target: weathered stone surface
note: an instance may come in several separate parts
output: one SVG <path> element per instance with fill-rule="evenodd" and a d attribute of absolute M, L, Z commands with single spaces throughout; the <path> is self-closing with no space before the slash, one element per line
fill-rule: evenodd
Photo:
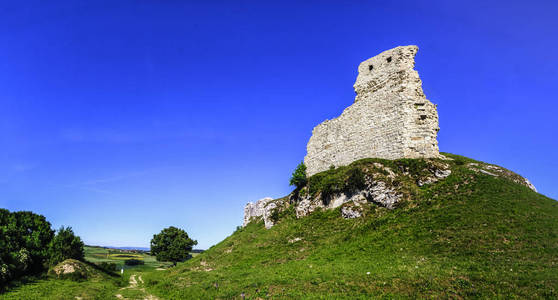
<path fill-rule="evenodd" d="M 346 206 L 348 207 L 342 207 L 341 210 L 342 217 L 346 219 L 351 219 L 358 218 L 362 216 L 362 213 L 358 210 L 350 206 Z"/>
<path fill-rule="evenodd" d="M 267 197 L 259 200 L 255 203 L 250 202 L 246 204 L 244 211 L 244 217 L 243 228 L 254 218 L 259 219 L 263 219 L 265 226 L 267 229 L 271 228 L 274 224 L 271 218 L 271 214 L 273 213 L 273 210 L 277 208 L 277 203 L 273 202 L 273 198 Z"/>
<path fill-rule="evenodd" d="M 356 94 L 355 103 L 345 109 L 339 117 L 322 123 L 315 127 L 307 146 L 307 154 L 304 160 L 309 176 L 328 169 L 333 165 L 338 166 L 346 165 L 358 159 L 374 157 L 387 159 L 440 157 L 437 143 L 438 117 L 435 105 L 426 99 L 418 73 L 414 69 L 414 57 L 418 50 L 418 46 L 402 46 L 384 52 L 361 63 L 358 68 L 359 73 L 354 86 Z"/>
<path fill-rule="evenodd" d="M 74 275 L 73 276 L 74 279 L 83 278 L 88 278 L 88 268 L 83 262 L 73 259 L 67 259 L 54 266 L 50 271 L 49 269 L 49 274 L 53 275 L 60 278 L 62 277 Z"/>
<path fill-rule="evenodd" d="M 359 210 L 354 208 L 366 203 L 374 203 L 378 205 L 392 210 L 398 202 L 402 199 L 403 195 L 393 188 L 389 187 L 383 182 L 367 176 L 366 181 L 366 188 L 348 195 L 344 193 L 333 195 L 327 204 L 324 203 L 320 196 L 312 198 L 308 195 L 295 201 L 296 203 L 295 211 L 297 218 L 301 218 L 310 214 L 319 208 L 329 209 L 333 209 L 348 203 L 353 204 L 352 208 L 347 206 L 342 207 L 342 216 L 346 218 L 351 218 L 357 215 L 360 216 Z M 384 166 L 378 164 L 380 168 L 384 168 Z"/>

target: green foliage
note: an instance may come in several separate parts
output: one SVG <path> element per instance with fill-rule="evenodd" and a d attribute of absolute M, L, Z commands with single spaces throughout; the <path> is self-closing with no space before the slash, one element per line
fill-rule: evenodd
<path fill-rule="evenodd" d="M 366 188 L 366 180 L 364 172 L 359 168 L 354 168 L 349 170 L 348 169 L 347 175 L 346 185 L 345 187 L 348 193 L 354 193 L 362 190 Z"/>
<path fill-rule="evenodd" d="M 132 266 L 140 265 L 144 265 L 144 261 L 143 260 L 135 259 L 127 259 L 124 261 L 125 265 Z"/>
<path fill-rule="evenodd" d="M 298 190 L 299 189 L 305 185 L 306 185 L 307 181 L 306 168 L 305 164 L 302 161 L 296 168 L 291 177 L 289 183 L 291 186 L 295 186 Z"/>
<path fill-rule="evenodd" d="M 162 230 L 159 234 L 154 235 L 151 241 L 151 253 L 156 256 L 158 261 L 169 261 L 174 263 L 181 262 L 191 257 L 190 252 L 193 246 L 197 245 L 197 241 L 191 239 L 184 230 L 172 226 Z"/>
<path fill-rule="evenodd" d="M 124 293 L 121 288 L 128 285 L 129 273 L 125 272 L 124 276 L 114 274 L 114 272 L 107 273 L 96 265 L 73 260 L 66 261 L 72 264 L 77 272 L 65 274 L 56 274 L 52 268 L 49 270 L 48 275 L 44 274 L 33 276 L 26 276 L 11 282 L 8 290 L 0 296 L 1 300 L 12 299 L 16 300 L 25 299 L 66 299 L 70 300 L 81 299 L 115 299 L 116 293 Z"/>
<path fill-rule="evenodd" d="M 25 211 L 15 212 L 10 212 L 4 209 L 0 209 L 0 289 L 9 281 L 13 279 L 24 275 L 36 273 L 45 269 L 44 265 L 48 256 L 48 245 L 54 235 L 49 222 L 47 222 L 44 216 Z"/>
<path fill-rule="evenodd" d="M 280 212 L 278 208 L 274 208 L 276 209 L 273 209 L 270 215 L 270 219 L 275 223 L 279 220 L 280 216 Z"/>
<path fill-rule="evenodd" d="M 97 267 L 102 270 L 108 273 L 110 273 L 114 272 L 118 270 L 116 263 L 112 262 L 101 261 L 103 262 L 96 263 Z"/>
<path fill-rule="evenodd" d="M 363 189 L 366 187 L 366 180 L 365 173 L 359 168 L 361 167 L 351 165 L 328 170 L 314 175 L 309 178 L 308 183 L 309 191 L 310 195 L 314 197 L 320 194 L 325 206 L 329 203 L 330 198 L 335 195 L 342 193 L 351 194 Z"/>
<path fill-rule="evenodd" d="M 66 227 L 62 226 L 57 232 L 50 244 L 50 257 L 49 262 L 51 265 L 55 265 L 67 259 L 84 260 L 84 244 L 81 239 L 81 238 L 75 235 L 71 227 Z"/>

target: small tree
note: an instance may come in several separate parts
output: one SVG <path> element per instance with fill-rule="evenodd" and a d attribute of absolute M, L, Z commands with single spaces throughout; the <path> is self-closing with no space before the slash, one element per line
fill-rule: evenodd
<path fill-rule="evenodd" d="M 289 182 L 290 185 L 293 185 L 298 189 L 302 188 L 307 182 L 306 167 L 305 165 L 302 161 L 296 168 L 294 172 L 293 172 Z"/>
<path fill-rule="evenodd" d="M 191 257 L 190 252 L 193 246 L 197 245 L 197 241 L 191 239 L 184 230 L 172 226 L 162 230 L 159 234 L 155 234 L 151 242 L 151 251 L 152 255 L 155 255 L 158 261 L 171 261 L 175 266 L 177 262 L 181 262 Z"/>
<path fill-rule="evenodd" d="M 62 226 L 57 232 L 50 244 L 49 250 L 50 254 L 50 264 L 55 265 L 64 260 L 69 259 L 84 260 L 84 244 L 79 236 L 75 235 L 71 227 L 66 227 Z"/>

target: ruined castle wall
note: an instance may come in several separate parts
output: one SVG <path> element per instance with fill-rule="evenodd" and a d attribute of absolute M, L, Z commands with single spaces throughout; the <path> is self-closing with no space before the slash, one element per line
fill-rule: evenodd
<path fill-rule="evenodd" d="M 354 104 L 345 109 L 339 117 L 322 123 L 315 127 L 307 146 L 307 154 L 304 160 L 309 176 L 328 169 L 332 166 L 343 166 L 359 159 L 372 157 L 388 159 L 434 157 L 439 155 L 436 137 L 439 129 L 437 112 L 434 104 L 427 100 L 422 89 L 422 84 L 418 74 L 414 69 L 414 58 L 418 50 L 417 46 L 404 46 L 386 51 L 361 63 L 358 69 L 359 74 L 354 85 L 356 96 Z"/>

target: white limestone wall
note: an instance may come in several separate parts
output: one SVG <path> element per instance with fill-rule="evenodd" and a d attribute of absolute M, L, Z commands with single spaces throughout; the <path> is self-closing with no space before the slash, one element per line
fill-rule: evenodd
<path fill-rule="evenodd" d="M 327 120 L 315 127 L 307 146 L 307 154 L 304 160 L 309 176 L 328 169 L 332 166 L 343 166 L 359 159 L 371 157 L 389 159 L 429 157 L 439 157 L 437 140 L 438 124 L 438 117 L 435 105 L 426 99 L 422 89 L 422 84 L 417 71 L 414 70 L 414 58 L 418 50 L 418 46 L 403 46 L 386 51 L 361 63 L 358 69 L 359 73 L 353 89 L 357 93 L 354 104 L 345 109 L 338 118 Z"/>

